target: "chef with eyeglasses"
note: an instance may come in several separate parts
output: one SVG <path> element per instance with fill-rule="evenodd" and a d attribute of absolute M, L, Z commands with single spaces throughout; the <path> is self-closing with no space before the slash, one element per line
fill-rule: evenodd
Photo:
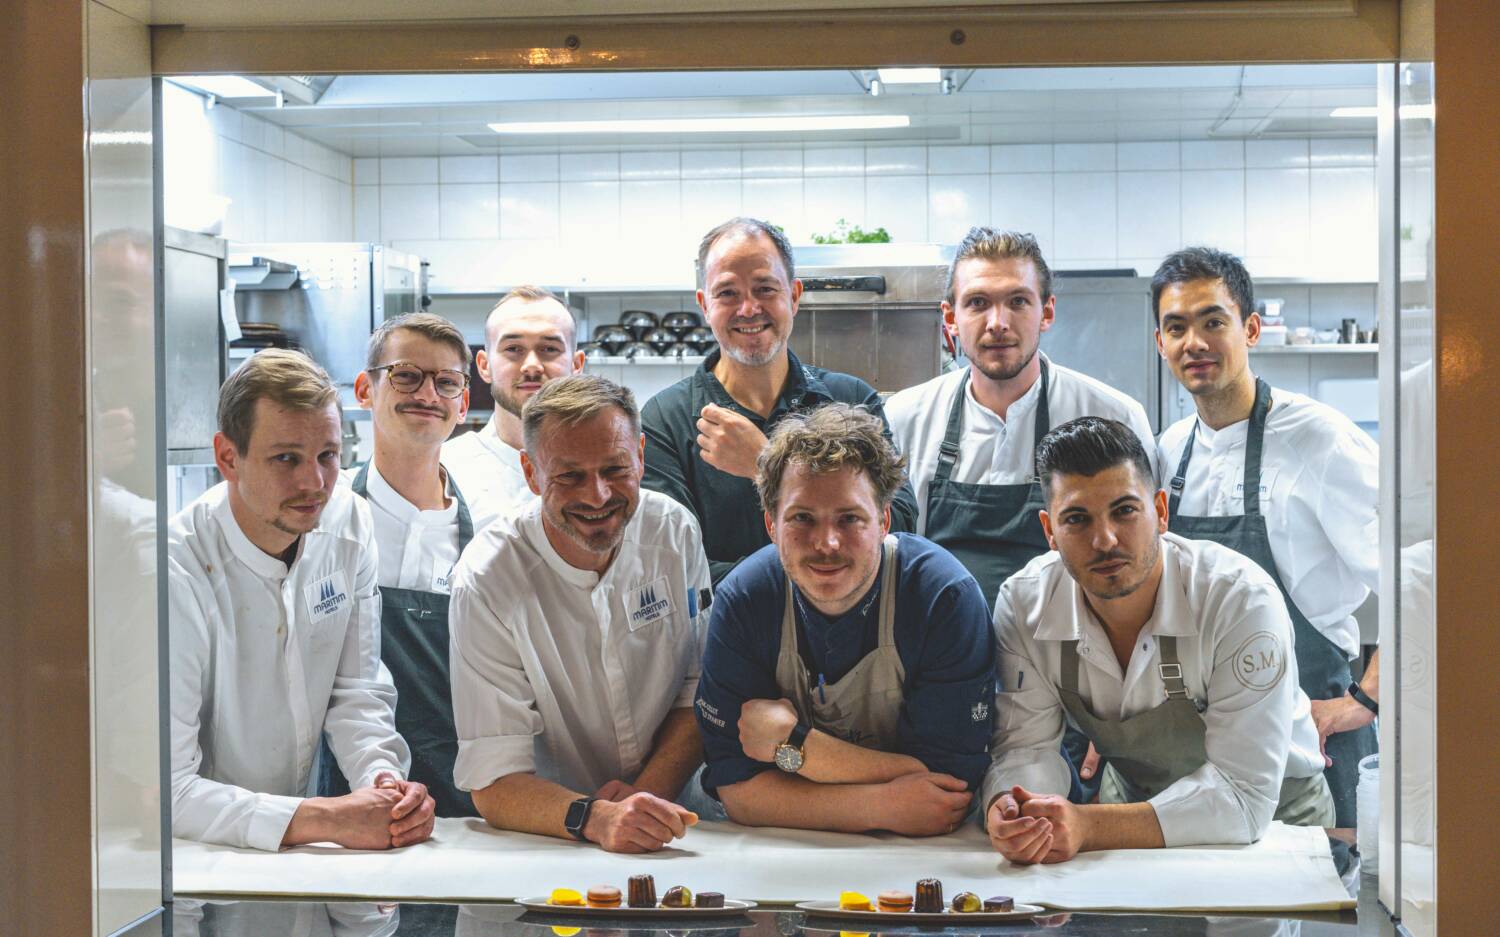
<path fill-rule="evenodd" d="M 451 571 L 474 534 L 475 525 L 464 495 L 440 460 L 443 443 L 467 411 L 469 348 L 461 331 L 448 319 L 429 313 L 413 313 L 382 322 L 368 341 L 367 368 L 356 377 L 353 391 L 361 407 L 372 412 L 374 447 L 372 459 L 349 473 L 351 488 L 369 504 L 379 560 L 377 580 L 381 598 L 381 656 L 397 688 L 396 725 L 412 750 L 411 777 L 426 785 L 441 817 L 478 816 L 469 794 L 453 784 L 453 769 L 457 747 L 449 674 L 449 598 Z M 330 758 L 324 757 L 323 793 L 345 793 L 349 786 Z"/>

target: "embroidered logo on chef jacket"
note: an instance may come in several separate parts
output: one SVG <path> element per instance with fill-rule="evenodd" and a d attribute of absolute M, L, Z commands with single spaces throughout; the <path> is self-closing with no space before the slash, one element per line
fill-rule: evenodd
<path fill-rule="evenodd" d="M 628 616 L 629 627 L 632 631 L 663 619 L 671 613 L 672 609 L 666 576 L 627 592 L 624 601 L 625 609 Z"/>
<path fill-rule="evenodd" d="M 1260 691 L 1269 690 L 1278 684 L 1286 670 L 1286 653 L 1281 641 L 1271 632 L 1261 631 L 1246 639 L 1235 652 L 1232 658 L 1234 675 L 1245 688 Z"/>
<path fill-rule="evenodd" d="M 971 720 L 977 723 L 986 721 L 989 717 L 990 711 L 990 707 L 988 703 L 982 701 L 975 704 L 971 709 Z"/>
<path fill-rule="evenodd" d="M 440 559 L 434 559 L 432 571 L 430 592 L 444 594 L 450 593 L 451 579 L 454 564 L 446 564 Z"/>
<path fill-rule="evenodd" d="M 1262 501 L 1269 501 L 1279 472 L 1278 468 L 1263 468 L 1260 481 L 1259 496 Z M 1244 481 L 1242 476 L 1234 485 L 1233 498 L 1239 500 L 1244 500 Z"/>
<path fill-rule="evenodd" d="M 343 570 L 339 570 L 305 588 L 305 592 L 311 623 L 316 624 L 339 613 L 349 600 L 345 585 Z"/>

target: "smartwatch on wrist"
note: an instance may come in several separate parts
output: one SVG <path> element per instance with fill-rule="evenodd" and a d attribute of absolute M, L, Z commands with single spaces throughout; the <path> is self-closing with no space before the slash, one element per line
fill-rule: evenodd
<path fill-rule="evenodd" d="M 582 797 L 570 803 L 565 820 L 565 830 L 579 841 L 587 841 L 583 831 L 590 814 L 592 806 L 597 798 L 593 797 Z"/>
<path fill-rule="evenodd" d="M 1363 691 L 1358 681 L 1351 681 L 1347 691 L 1358 703 L 1377 716 L 1379 711 L 1379 703 Z"/>
<path fill-rule="evenodd" d="M 806 738 L 810 731 L 810 727 L 799 722 L 793 729 L 788 738 L 775 749 L 774 760 L 776 767 L 785 772 L 793 774 L 799 772 L 805 761 L 805 757 L 803 748 Z"/>

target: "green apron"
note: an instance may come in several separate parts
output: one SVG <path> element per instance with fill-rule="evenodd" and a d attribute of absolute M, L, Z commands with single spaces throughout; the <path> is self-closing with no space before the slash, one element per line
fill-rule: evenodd
<path fill-rule="evenodd" d="M 1292 620 L 1300 685 L 1311 700 L 1330 700 L 1344 696 L 1351 681 L 1351 670 L 1342 650 L 1314 627 L 1294 603 L 1276 569 L 1264 515 L 1260 514 L 1260 485 L 1265 426 L 1271 403 L 1271 386 L 1257 378 L 1255 400 L 1246 437 L 1242 515 L 1214 516 L 1180 516 L 1179 508 L 1197 433 L 1197 422 L 1188 437 L 1178 468 L 1170 483 L 1169 530 L 1186 538 L 1211 540 L 1235 550 L 1254 561 L 1274 579 Z M 1333 764 L 1325 770 L 1337 812 L 1337 827 L 1356 827 L 1355 791 L 1360 759 L 1378 750 L 1374 724 L 1328 737 L 1324 747 Z"/>
<path fill-rule="evenodd" d="M 1157 636 L 1160 658 L 1157 668 L 1167 689 L 1166 700 L 1155 708 L 1116 722 L 1096 716 L 1079 690 L 1081 661 L 1075 640 L 1062 642 L 1060 698 L 1072 722 L 1090 739 L 1107 763 L 1101 775 L 1100 803 L 1137 803 L 1150 799 L 1207 763 L 1206 728 L 1201 715 L 1207 704 L 1191 698 L 1182 676 L 1176 636 Z M 1275 819 L 1291 825 L 1328 827 L 1334 823 L 1334 808 L 1327 783 L 1321 773 L 1310 778 L 1283 778 Z"/>
<path fill-rule="evenodd" d="M 898 740 L 898 723 L 904 699 L 905 672 L 894 640 L 896 537 L 888 535 L 884 541 L 877 647 L 834 684 L 812 679 L 799 650 L 799 637 L 795 614 L 793 585 L 788 579 L 780 648 L 775 675 L 780 693 L 792 702 L 801 723 L 849 742 L 880 751 L 895 751 Z"/>
<path fill-rule="evenodd" d="M 392 676 L 397 691 L 396 728 L 411 749 L 412 765 L 407 779 L 425 784 L 435 803 L 437 817 L 479 817 L 469 793 L 458 788 L 453 779 L 457 744 L 451 696 L 448 615 L 449 595 L 419 590 L 381 587 L 381 657 Z M 339 770 L 325 740 L 319 794 L 333 797 L 348 792 L 348 783 Z M 457 503 L 458 541 L 460 555 L 473 537 L 473 524 L 465 501 L 455 483 L 454 492 Z M 368 463 L 361 467 L 352 482 L 353 491 L 367 498 Z"/>

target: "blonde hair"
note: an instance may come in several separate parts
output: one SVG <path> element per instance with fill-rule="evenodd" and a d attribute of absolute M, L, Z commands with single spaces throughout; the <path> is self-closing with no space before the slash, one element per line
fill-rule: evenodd
<path fill-rule="evenodd" d="M 1044 258 L 1037 240 L 1032 234 L 1009 231 L 1001 231 L 985 226 L 972 227 L 958 246 L 948 274 L 944 297 L 950 306 L 955 303 L 955 277 L 958 265 L 963 261 L 975 258 L 994 260 L 1021 258 L 1032 261 L 1037 274 L 1041 301 L 1045 302 L 1051 296 L 1052 274 Z"/>
<path fill-rule="evenodd" d="M 905 458 L 899 454 L 886 436 L 884 423 L 864 407 L 842 403 L 829 403 L 806 413 L 790 415 L 777 424 L 757 461 L 756 486 L 764 510 L 774 517 L 778 508 L 783 477 L 788 466 L 797 465 L 814 474 L 823 474 L 853 467 L 865 473 L 874 486 L 877 502 L 882 509 L 889 505 L 905 479 Z"/>
<path fill-rule="evenodd" d="M 415 332 L 434 342 L 446 345 L 458 354 L 462 363 L 461 370 L 468 371 L 471 358 L 471 351 L 462 333 L 454 323 L 444 317 L 432 313 L 418 312 L 403 315 L 387 320 L 380 325 L 371 336 L 368 345 L 366 370 L 388 363 L 382 361 L 385 345 L 393 333 L 403 329 Z"/>
<path fill-rule="evenodd" d="M 640 434 L 640 419 L 634 395 L 628 388 L 595 374 L 578 374 L 546 382 L 525 404 L 521 413 L 524 447 L 529 452 L 534 452 L 544 422 L 550 417 L 565 426 L 577 425 L 612 407 L 622 412 L 630 422 L 633 437 Z"/>
<path fill-rule="evenodd" d="M 314 410 L 340 404 L 338 390 L 326 371 L 304 353 L 285 349 L 266 349 L 254 355 L 225 381 L 220 390 L 217 414 L 218 428 L 241 454 L 247 452 L 253 428 L 256 401 L 266 397 L 278 405 L 291 410 Z"/>

